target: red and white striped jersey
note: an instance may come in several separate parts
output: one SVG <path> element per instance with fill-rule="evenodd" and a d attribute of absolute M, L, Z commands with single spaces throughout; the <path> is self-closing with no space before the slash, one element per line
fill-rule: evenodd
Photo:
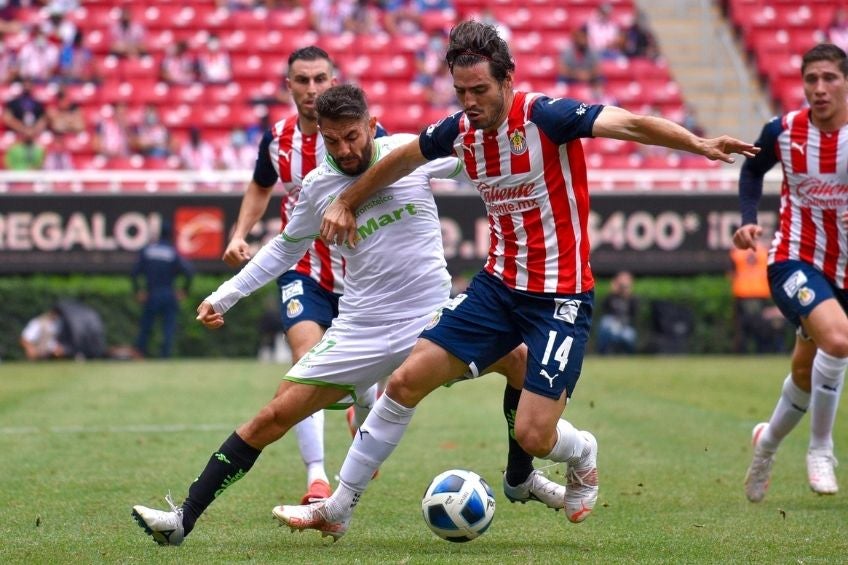
<path fill-rule="evenodd" d="M 323 140 L 320 134 L 304 135 L 297 125 L 298 117 L 294 115 L 278 122 L 265 135 L 260 145 L 254 179 L 260 186 L 272 188 L 279 178 L 284 189 L 280 207 L 281 231 L 286 226 L 299 196 L 304 177 L 324 160 L 325 154 Z M 344 262 L 338 251 L 328 246 L 317 238 L 294 268 L 295 271 L 311 278 L 326 290 L 335 293 L 343 293 Z"/>
<path fill-rule="evenodd" d="M 848 209 L 848 124 L 834 132 L 823 132 L 812 124 L 808 108 L 786 114 L 779 121 L 780 127 L 771 126 L 776 135 L 773 148 L 784 170 L 778 228 L 773 240 L 769 258 L 770 263 L 785 260 L 799 260 L 813 265 L 840 288 L 846 288 L 848 281 L 848 233 L 840 217 Z"/>
<path fill-rule="evenodd" d="M 485 270 L 503 281 L 507 287 L 517 290 L 542 293 L 575 294 L 591 290 L 595 286 L 589 262 L 590 243 L 588 237 L 589 198 L 585 159 L 579 137 L 591 137 L 592 126 L 602 106 L 584 104 L 572 99 L 553 99 L 538 93 L 516 92 L 507 120 L 492 134 L 472 128 L 464 113 L 459 112 L 427 128 L 419 138 L 422 153 L 429 159 L 456 154 L 463 162 L 467 176 L 480 193 L 486 206 L 490 229 L 490 245 Z"/>

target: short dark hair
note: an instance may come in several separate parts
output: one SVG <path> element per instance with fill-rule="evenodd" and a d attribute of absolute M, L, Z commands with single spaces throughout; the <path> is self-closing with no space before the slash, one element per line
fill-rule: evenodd
<path fill-rule="evenodd" d="M 350 84 L 344 84 L 331 87 L 318 96 L 315 105 L 319 120 L 325 119 L 334 120 L 358 120 L 368 118 L 369 112 L 364 92 L 360 87 Z"/>
<path fill-rule="evenodd" d="M 288 59 L 288 68 L 290 69 L 293 63 L 298 60 L 311 61 L 322 59 L 326 60 L 332 68 L 334 64 L 328 53 L 319 47 L 313 45 L 301 48 L 296 50 L 291 53 Z"/>
<path fill-rule="evenodd" d="M 499 82 L 505 80 L 509 72 L 515 71 L 515 64 L 507 44 L 499 35 L 494 26 L 473 20 L 458 23 L 451 29 L 448 48 L 444 59 L 452 73 L 455 66 L 465 67 L 475 65 L 483 61 L 488 61 L 492 76 Z"/>
<path fill-rule="evenodd" d="M 848 56 L 844 50 L 833 44 L 823 43 L 817 45 L 809 50 L 803 55 L 801 69 L 802 77 L 805 72 L 807 66 L 813 62 L 824 61 L 829 61 L 835 63 L 844 76 L 848 77 Z"/>

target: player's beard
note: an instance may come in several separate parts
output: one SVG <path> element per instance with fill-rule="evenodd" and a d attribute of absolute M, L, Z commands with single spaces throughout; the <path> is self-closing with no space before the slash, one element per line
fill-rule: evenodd
<path fill-rule="evenodd" d="M 479 117 L 482 119 L 475 120 L 479 123 L 470 122 L 473 128 L 481 130 L 486 130 L 496 127 L 500 118 L 504 111 L 505 105 L 505 97 L 502 90 L 497 105 L 493 110 L 491 114 L 485 114 Z"/>
<path fill-rule="evenodd" d="M 373 141 L 372 139 L 363 150 L 361 158 L 357 160 L 355 168 L 351 170 L 347 169 L 340 161 L 338 164 L 347 175 L 354 176 L 358 176 L 366 171 L 371 161 L 373 153 Z"/>

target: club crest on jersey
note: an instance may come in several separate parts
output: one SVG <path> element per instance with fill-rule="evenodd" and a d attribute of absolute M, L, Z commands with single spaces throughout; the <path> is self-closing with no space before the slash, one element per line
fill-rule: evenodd
<path fill-rule="evenodd" d="M 423 330 L 429 330 L 435 327 L 439 322 L 441 317 L 442 311 L 440 308 L 433 316 L 427 324 Z"/>
<path fill-rule="evenodd" d="M 517 129 L 509 135 L 510 144 L 510 148 L 511 152 L 515 155 L 521 155 L 527 152 L 527 144 L 526 139 L 524 135 L 520 130 Z"/>
<path fill-rule="evenodd" d="M 798 290 L 798 297 L 799 301 L 802 306 L 807 306 L 812 303 L 815 298 L 815 292 L 808 287 L 804 287 Z"/>
<path fill-rule="evenodd" d="M 555 306 L 554 319 L 565 321 L 566 323 L 573 324 L 575 323 L 581 301 L 574 299 L 555 299 Z"/>
<path fill-rule="evenodd" d="M 298 316 L 303 313 L 304 309 L 303 304 L 297 299 L 291 299 L 286 305 L 286 313 L 288 318 L 294 318 Z"/>

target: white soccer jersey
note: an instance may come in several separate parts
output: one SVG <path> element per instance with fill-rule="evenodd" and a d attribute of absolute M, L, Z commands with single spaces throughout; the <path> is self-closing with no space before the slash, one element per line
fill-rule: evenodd
<path fill-rule="evenodd" d="M 356 247 L 339 246 L 346 261 L 345 292 L 340 301 L 339 319 L 354 319 L 358 322 L 399 320 L 426 315 L 444 304 L 449 295 L 450 282 L 443 251 L 438 213 L 430 188 L 431 178 L 450 178 L 460 173 L 461 165 L 455 157 L 432 161 L 370 197 L 356 212 L 359 240 Z M 223 284 L 207 299 L 217 312 L 224 313 L 237 302 L 295 264 L 318 234 L 323 213 L 335 197 L 357 179 L 342 172 L 329 157 L 307 176 L 292 215 L 283 233 L 266 244 L 239 274 Z M 376 139 L 372 164 L 415 137 L 407 133 Z"/>

